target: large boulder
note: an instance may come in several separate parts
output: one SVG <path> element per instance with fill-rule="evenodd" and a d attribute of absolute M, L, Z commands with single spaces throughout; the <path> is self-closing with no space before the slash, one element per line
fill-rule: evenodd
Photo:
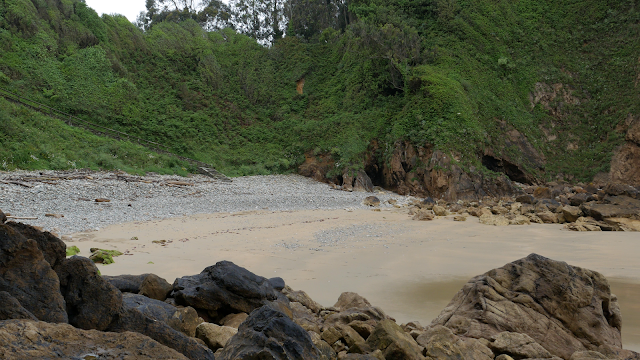
<path fill-rule="evenodd" d="M 217 353 L 219 359 L 228 360 L 255 359 L 303 359 L 307 360 L 322 359 L 323 355 L 313 343 L 309 333 L 295 323 L 286 315 L 272 306 L 266 305 L 252 312 L 245 322 L 241 324 L 236 335 L 231 338 L 223 349 Z"/>
<path fill-rule="evenodd" d="M 591 350 L 624 355 L 636 359 L 638 354 L 621 349 L 621 317 L 616 297 L 610 293 L 609 285 L 604 277 L 597 272 L 572 266 L 537 255 L 533 253 L 527 257 L 473 278 L 456 294 L 451 302 L 431 324 L 449 327 L 455 334 L 473 338 L 484 338 L 488 340 L 505 331 L 526 334 L 552 354 L 568 360 L 575 351 Z"/>
<path fill-rule="evenodd" d="M 195 309 L 188 307 L 178 308 L 162 301 L 152 299 L 142 295 L 137 294 L 125 293 L 123 296 L 123 304 L 125 308 L 134 308 L 138 310 L 146 316 L 154 320 L 160 321 L 168 325 L 172 328 L 183 333 L 188 336 L 195 337 L 197 326 L 204 321 L 199 317 Z"/>
<path fill-rule="evenodd" d="M 49 359 L 54 358 L 77 359 L 131 359 L 135 360 L 154 359 L 186 359 L 183 355 L 143 335 L 129 332 L 120 334 L 93 330 L 83 330 L 75 328 L 68 324 L 53 324 L 45 322 L 26 320 L 9 320 L 0 322 L 0 359 Z"/>
<path fill-rule="evenodd" d="M 64 299 L 59 289 L 60 285 L 58 277 L 44 256 L 36 241 L 32 239 L 28 239 L 13 226 L 6 224 L 0 226 L 0 291 L 5 291 L 18 300 L 21 305 L 40 320 L 57 323 L 64 323 L 68 321 Z"/>
<path fill-rule="evenodd" d="M 30 312 L 23 307 L 18 300 L 5 291 L 0 291 L 0 320 L 18 319 L 22 319 L 37 320 L 37 318 Z"/>
<path fill-rule="evenodd" d="M 163 322 L 155 320 L 145 315 L 135 308 L 123 308 L 114 319 L 106 331 L 119 332 L 136 332 L 145 335 L 158 342 L 177 351 L 190 359 L 196 360 L 213 360 L 214 356 L 212 351 L 199 343 L 198 341 L 172 328 Z"/>
<path fill-rule="evenodd" d="M 54 270 L 66 257 L 66 244 L 61 240 L 49 232 L 44 232 L 37 229 L 30 225 L 14 222 L 9 222 L 5 225 L 21 233 L 25 238 L 34 240 L 37 244 L 38 248 L 42 251 L 44 258 Z"/>
<path fill-rule="evenodd" d="M 81 329 L 87 329 L 106 330 L 122 308 L 122 293 L 99 275 L 98 270 L 93 262 L 86 257 L 74 256 L 67 259 L 57 268 L 60 279 L 60 289 L 66 302 L 67 313 L 69 314 L 69 323 Z"/>
<path fill-rule="evenodd" d="M 154 274 L 143 274 L 141 275 L 127 275 L 107 276 L 103 276 L 103 278 L 124 293 L 125 292 L 143 295 L 150 298 L 162 301 L 166 299 L 168 294 L 172 291 L 172 285 L 170 284 L 164 279 Z"/>
<path fill-rule="evenodd" d="M 178 304 L 192 307 L 199 309 L 207 310 L 211 317 L 216 318 L 231 313 L 244 312 L 248 313 L 268 303 L 279 299 L 287 301 L 286 297 L 274 289 L 270 282 L 266 278 L 256 275 L 251 272 L 228 261 L 221 261 L 214 265 L 206 268 L 199 275 L 187 276 L 176 279 L 173 285 L 172 296 Z"/>

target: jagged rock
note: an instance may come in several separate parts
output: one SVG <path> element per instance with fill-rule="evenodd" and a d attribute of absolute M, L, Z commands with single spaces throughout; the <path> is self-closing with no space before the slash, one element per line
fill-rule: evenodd
<path fill-rule="evenodd" d="M 6 291 L 20 303 L 23 307 L 34 315 L 40 320 L 57 323 L 64 323 L 68 321 L 64 299 L 59 289 L 60 285 L 59 278 L 44 256 L 36 241 L 32 239 L 28 239 L 10 223 L 0 225 L 0 291 Z"/>
<path fill-rule="evenodd" d="M 0 322 L 0 358 L 7 359 L 48 359 L 53 358 L 78 359 L 131 359 L 135 360 L 176 359 L 186 359 L 183 355 L 143 335 L 136 333 L 117 333 L 78 329 L 68 324 L 56 324 L 27 320 L 9 320 Z"/>
<path fill-rule="evenodd" d="M 432 209 L 435 215 L 438 216 L 444 216 L 448 215 L 448 213 L 446 209 L 442 206 L 438 205 L 434 205 Z"/>
<path fill-rule="evenodd" d="M 494 356 L 493 352 L 479 341 L 475 339 L 462 339 L 453 334 L 451 330 L 441 325 L 437 325 L 427 329 L 425 332 L 416 338 L 416 342 L 425 348 L 426 357 L 435 359 L 444 360 L 472 359 L 477 360 L 492 360 Z"/>
<path fill-rule="evenodd" d="M 164 279 L 154 274 L 150 274 L 135 275 L 131 275 L 103 276 L 104 279 L 124 293 L 125 292 L 143 295 L 156 300 L 164 301 L 172 289 L 172 285 L 170 284 Z"/>
<path fill-rule="evenodd" d="M 640 189 L 635 188 L 629 185 L 617 183 L 609 183 L 603 189 L 606 194 L 610 196 L 626 196 L 635 199 L 640 200 Z"/>
<path fill-rule="evenodd" d="M 286 299 L 283 295 L 276 291 L 266 278 L 256 275 L 251 272 L 228 261 L 221 261 L 214 265 L 206 268 L 199 275 L 187 276 L 176 279 L 174 283 L 172 296 L 178 304 L 206 310 L 213 316 L 222 316 L 234 312 L 249 312 L 281 297 Z"/>
<path fill-rule="evenodd" d="M 585 193 L 579 193 L 572 196 L 568 199 L 571 206 L 579 206 L 584 203 L 592 201 L 595 201 L 596 199 L 593 194 Z"/>
<path fill-rule="evenodd" d="M 54 270 L 66 257 L 66 244 L 61 240 L 49 232 L 43 232 L 30 225 L 14 222 L 7 222 L 5 225 L 21 233 L 25 238 L 34 240 L 41 251 L 45 259 Z"/>
<path fill-rule="evenodd" d="M 123 296 L 123 304 L 125 308 L 134 308 L 138 310 L 143 314 L 151 319 L 163 322 L 172 328 L 183 333 L 188 336 L 194 337 L 199 324 L 203 322 L 198 316 L 196 310 L 190 307 L 178 308 L 161 301 L 149 298 L 140 294 L 125 293 Z"/>
<path fill-rule="evenodd" d="M 334 309 L 335 308 L 341 311 L 356 308 L 365 308 L 371 306 L 370 302 L 366 299 L 358 294 L 353 292 L 342 292 L 337 301 L 334 305 Z"/>
<path fill-rule="evenodd" d="M 498 354 L 507 354 L 516 360 L 523 359 L 545 359 L 553 357 L 549 352 L 528 335 L 524 334 L 509 332 L 503 332 L 493 336 L 489 344 L 489 348 Z"/>
<path fill-rule="evenodd" d="M 300 303 L 315 313 L 319 313 L 323 307 L 308 296 L 308 294 L 302 290 L 294 291 L 289 287 L 287 285 L 283 291 L 286 297 L 292 302 L 298 302 Z"/>
<path fill-rule="evenodd" d="M 373 184 L 371 180 L 364 170 L 359 170 L 357 173 L 354 184 L 353 185 L 353 191 L 373 192 Z"/>
<path fill-rule="evenodd" d="M 498 215 L 483 214 L 479 219 L 480 223 L 487 225 L 502 226 L 504 226 L 509 225 L 510 221 L 506 217 Z"/>
<path fill-rule="evenodd" d="M 232 327 L 224 326 L 220 326 L 215 324 L 203 322 L 196 329 L 195 336 L 199 339 L 203 340 L 210 349 L 214 351 L 225 346 L 230 339 L 238 332 L 238 329 Z"/>
<path fill-rule="evenodd" d="M 583 204 L 582 209 L 585 214 L 598 220 L 602 220 L 608 218 L 635 218 L 640 217 L 639 213 L 639 209 L 635 207 L 630 207 L 622 205 L 606 204 Z"/>
<path fill-rule="evenodd" d="M 492 213 L 496 215 L 505 215 L 505 214 L 509 213 L 509 210 L 506 208 L 502 206 L 494 206 L 491 210 Z"/>
<path fill-rule="evenodd" d="M 537 215 L 529 213 L 528 213 L 524 215 L 529 219 L 531 223 L 543 224 L 544 223 Z"/>
<path fill-rule="evenodd" d="M 473 278 L 458 292 L 450 303 L 431 324 L 442 325 L 452 329 L 455 334 L 468 337 L 488 339 L 504 331 L 508 331 L 528 335 L 552 354 L 567 359 L 576 351 L 605 349 L 621 352 L 621 318 L 616 296 L 611 295 L 606 279 L 597 272 L 573 266 L 532 254 L 527 257 Z"/>
<path fill-rule="evenodd" d="M 595 360 L 606 359 L 610 359 L 610 358 L 598 352 L 594 351 L 576 351 L 578 352 L 574 352 L 569 360 Z"/>
<path fill-rule="evenodd" d="M 116 317 L 122 306 L 122 293 L 100 276 L 94 263 L 86 257 L 74 256 L 65 260 L 58 268 L 58 275 L 60 279 L 60 291 L 64 297 L 69 318 L 69 323 L 76 327 L 87 330 L 92 329 L 104 331 Z"/>
<path fill-rule="evenodd" d="M 245 321 L 248 316 L 248 314 L 244 313 L 240 313 L 236 314 L 230 314 L 221 319 L 220 324 L 224 326 L 232 327 L 237 329 L 241 323 Z"/>
<path fill-rule="evenodd" d="M 303 305 L 297 302 L 291 302 L 290 305 L 293 315 L 293 320 L 304 329 L 308 331 L 312 331 L 320 333 L 320 322 L 318 318 L 312 311 Z"/>
<path fill-rule="evenodd" d="M 318 333 L 311 331 L 309 334 L 311 338 L 312 342 L 318 349 L 322 355 L 327 360 L 333 360 L 337 359 L 337 354 L 329 344 L 325 341 L 322 338 Z"/>
<path fill-rule="evenodd" d="M 419 360 L 425 359 L 423 355 L 420 347 L 412 337 L 403 331 L 401 327 L 390 319 L 381 320 L 369 337 L 366 342 L 372 349 L 378 349 L 382 351 L 385 359 L 396 359 Z"/>
<path fill-rule="evenodd" d="M 200 344 L 197 340 L 186 335 L 172 328 L 163 322 L 152 319 L 144 315 L 138 310 L 134 308 L 122 308 L 109 326 L 105 331 L 118 332 L 136 332 L 147 336 L 156 341 L 177 351 L 190 359 L 199 360 L 214 360 L 213 352 L 205 346 Z"/>
<path fill-rule="evenodd" d="M 260 359 L 322 359 L 322 354 L 314 344 L 308 333 L 283 313 L 269 306 L 264 306 L 251 313 L 247 319 L 238 329 L 238 333 L 229 340 L 224 348 L 217 353 L 220 360 Z"/>
<path fill-rule="evenodd" d="M 582 212 L 579 207 L 573 206 L 565 206 L 562 208 L 562 212 L 566 221 L 569 222 L 575 222 L 578 218 L 582 216 Z"/>
<path fill-rule="evenodd" d="M 37 318 L 30 312 L 23 307 L 18 300 L 5 291 L 0 291 L 0 320 L 19 319 L 37 320 Z"/>

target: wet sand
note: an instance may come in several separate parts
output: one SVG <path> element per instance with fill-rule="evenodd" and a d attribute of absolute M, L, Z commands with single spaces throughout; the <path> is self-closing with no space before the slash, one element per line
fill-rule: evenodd
<path fill-rule="evenodd" d="M 115 264 L 98 267 L 104 275 L 154 273 L 171 281 L 177 277 L 195 274 L 221 260 L 229 260 L 264 277 L 281 276 L 292 288 L 304 290 L 315 300 L 326 306 L 333 305 L 342 291 L 357 292 L 395 318 L 399 323 L 416 320 L 425 325 L 438 314 L 468 279 L 534 252 L 547 257 L 601 272 L 609 279 L 613 292 L 618 296 L 623 316 L 623 341 L 626 349 L 640 350 L 640 264 L 636 259 L 640 251 L 640 238 L 637 233 L 577 232 L 563 231 L 561 225 L 540 225 L 495 227 L 479 224 L 477 218 L 469 217 L 467 222 L 454 222 L 449 217 L 427 222 L 412 221 L 403 208 L 377 212 L 369 210 L 318 210 L 283 212 L 256 211 L 230 214 L 219 213 L 176 218 L 160 221 L 138 222 L 113 225 L 96 232 L 73 234 L 68 244 L 79 246 L 82 255 L 88 255 L 91 247 L 115 249 L 132 254 L 117 257 Z M 164 246 L 153 241 L 165 240 Z"/>

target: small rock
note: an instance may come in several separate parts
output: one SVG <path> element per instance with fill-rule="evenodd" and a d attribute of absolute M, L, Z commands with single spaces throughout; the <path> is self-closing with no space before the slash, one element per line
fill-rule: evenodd
<path fill-rule="evenodd" d="M 245 313 L 238 313 L 236 314 L 230 314 L 226 316 L 220 320 L 220 324 L 224 326 L 235 328 L 237 329 L 240 325 L 241 323 L 245 321 L 249 314 Z"/>
<path fill-rule="evenodd" d="M 369 196 L 364 199 L 363 204 L 367 206 L 373 206 L 371 207 L 379 206 L 380 204 L 380 199 L 375 196 Z"/>
<path fill-rule="evenodd" d="M 551 198 L 552 195 L 550 189 L 547 187 L 539 187 L 535 189 L 533 193 L 533 196 L 538 199 L 547 199 Z"/>
<path fill-rule="evenodd" d="M 196 338 L 203 340 L 205 343 L 211 350 L 215 351 L 220 348 L 223 348 L 227 343 L 238 331 L 237 329 L 232 327 L 226 326 L 219 326 L 215 324 L 204 322 L 199 325 L 196 329 L 195 334 Z"/>
<path fill-rule="evenodd" d="M 96 201 L 95 202 L 99 203 L 103 203 L 110 202 L 111 200 L 104 198 L 98 198 L 94 200 Z"/>
<path fill-rule="evenodd" d="M 442 206 L 438 205 L 434 205 L 432 209 L 435 215 L 438 216 L 446 216 L 448 213 L 446 209 Z"/>
<path fill-rule="evenodd" d="M 505 217 L 504 216 L 496 215 L 485 214 L 479 217 L 480 224 L 481 223 L 487 225 L 501 226 L 505 226 L 509 225 L 510 221 Z"/>
<path fill-rule="evenodd" d="M 515 201 L 525 204 L 533 204 L 535 203 L 535 199 L 533 196 L 529 195 L 523 195 L 516 197 Z"/>
<path fill-rule="evenodd" d="M 431 210 L 419 209 L 412 218 L 412 220 L 421 221 L 428 221 L 433 220 L 435 216 L 434 215 Z"/>
<path fill-rule="evenodd" d="M 461 215 L 456 215 L 458 216 L 455 216 L 453 220 L 456 221 L 466 221 L 466 217 Z"/>
<path fill-rule="evenodd" d="M 58 218 L 62 218 L 65 216 L 61 214 L 50 213 L 46 213 L 45 216 L 48 217 Z"/>

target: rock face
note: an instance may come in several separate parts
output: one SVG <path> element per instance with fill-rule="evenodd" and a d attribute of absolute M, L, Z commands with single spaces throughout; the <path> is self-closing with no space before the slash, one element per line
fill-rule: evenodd
<path fill-rule="evenodd" d="M 322 358 L 322 354 L 314 344 L 308 333 L 283 313 L 270 306 L 264 306 L 251 313 L 245 322 L 238 328 L 238 333 L 229 340 L 224 348 L 218 354 L 218 358 L 225 360 L 248 359 L 302 359 L 309 360 Z"/>
<path fill-rule="evenodd" d="M 471 279 L 432 323 L 450 328 L 455 334 L 475 338 L 484 338 L 488 340 L 504 331 L 526 334 L 552 354 L 568 360 L 575 351 L 593 350 L 610 353 L 621 353 L 621 317 L 616 297 L 610 293 L 609 286 L 605 278 L 596 272 L 568 265 L 563 262 L 551 260 L 532 253 L 527 257 Z"/>
<path fill-rule="evenodd" d="M 210 316 L 216 317 L 230 313 L 249 312 L 279 298 L 286 299 L 283 295 L 276 291 L 268 280 L 230 262 L 223 261 L 206 268 L 198 275 L 182 277 L 174 282 L 172 295 L 178 304 L 208 311 Z"/>
<path fill-rule="evenodd" d="M 122 295 L 120 291 L 101 277 L 94 263 L 86 257 L 73 256 L 62 263 L 57 271 L 60 278 L 60 289 L 66 302 L 67 313 L 69 314 L 69 323 L 76 327 L 87 330 L 94 329 L 103 331 L 107 329 L 111 323 L 116 317 L 122 306 Z"/>
<path fill-rule="evenodd" d="M 102 332 L 94 330 L 81 330 L 67 324 L 55 324 L 26 320 L 9 320 L 0 322 L 0 359 L 48 359 L 52 358 L 81 359 L 150 359 L 188 359 L 181 354 L 145 336 L 135 333 L 119 333 Z"/>
<path fill-rule="evenodd" d="M 435 359 L 463 359 L 486 360 L 493 360 L 494 356 L 493 351 L 476 339 L 464 338 L 459 338 L 449 329 L 441 325 L 437 325 L 432 327 L 417 337 L 416 342 L 425 348 L 425 352 L 427 357 Z"/>
<path fill-rule="evenodd" d="M 636 186 L 640 186 L 640 119 L 635 119 L 630 122 L 625 138 L 626 143 L 617 150 L 612 159 L 610 175 L 612 181 Z"/>
<path fill-rule="evenodd" d="M 0 320 L 16 319 L 20 319 L 37 320 L 37 318 L 27 310 L 20 304 L 18 300 L 13 297 L 8 293 L 4 291 L 0 291 Z"/>
<path fill-rule="evenodd" d="M 367 339 L 367 344 L 373 349 L 381 350 L 385 359 L 396 359 L 419 360 L 424 359 L 420 347 L 409 334 L 408 334 L 398 325 L 392 320 L 387 319 L 379 322 L 374 330 Z"/>
<path fill-rule="evenodd" d="M 35 240 L 26 238 L 13 226 L 8 224 L 0 225 L 0 291 L 5 291 L 18 300 L 21 305 L 40 320 L 57 323 L 66 323 L 68 319 L 65 309 L 65 301 L 59 289 L 60 285 L 57 275 L 43 255 Z"/>

